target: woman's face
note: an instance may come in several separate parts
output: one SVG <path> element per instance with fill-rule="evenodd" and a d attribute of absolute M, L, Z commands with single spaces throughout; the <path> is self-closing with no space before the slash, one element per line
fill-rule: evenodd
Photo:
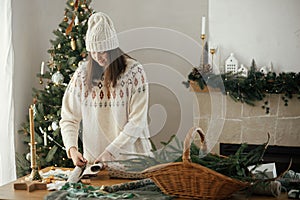
<path fill-rule="evenodd" d="M 105 67 L 105 68 L 109 66 L 109 64 L 108 53 L 106 52 L 91 52 L 91 56 L 93 60 L 94 59 L 100 66 Z"/>

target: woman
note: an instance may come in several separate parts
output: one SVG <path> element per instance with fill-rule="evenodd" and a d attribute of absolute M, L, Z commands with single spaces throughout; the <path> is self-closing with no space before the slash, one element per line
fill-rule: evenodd
<path fill-rule="evenodd" d="M 148 95 L 148 86 L 145 73 L 141 64 L 122 52 L 119 47 L 117 35 L 111 20 L 106 14 L 100 12 L 94 14 L 89 18 L 86 36 L 86 48 L 89 52 L 88 61 L 81 64 L 75 72 L 65 92 L 62 104 L 62 109 L 60 125 L 63 141 L 66 148 L 68 157 L 72 158 L 74 165 L 79 166 L 96 163 L 129 158 L 129 154 L 140 154 L 150 155 L 149 133 L 147 123 Z M 78 150 L 77 142 L 80 122 L 82 122 L 82 128 L 83 156 Z"/>

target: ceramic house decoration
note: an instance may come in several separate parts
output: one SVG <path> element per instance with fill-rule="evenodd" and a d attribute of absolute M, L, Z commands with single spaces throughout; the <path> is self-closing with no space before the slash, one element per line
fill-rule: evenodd
<path fill-rule="evenodd" d="M 242 63 L 240 67 L 238 70 L 238 72 L 239 76 L 246 77 L 248 77 L 248 71 L 249 71 L 247 67 L 245 67 Z"/>
<path fill-rule="evenodd" d="M 267 67 L 265 66 L 264 66 L 260 68 L 260 72 L 264 74 L 265 75 L 267 75 L 269 71 Z"/>
<path fill-rule="evenodd" d="M 238 60 L 235 58 L 233 53 L 231 53 L 229 57 L 226 59 L 225 64 L 225 73 L 231 72 L 233 73 L 237 73 L 238 71 Z"/>

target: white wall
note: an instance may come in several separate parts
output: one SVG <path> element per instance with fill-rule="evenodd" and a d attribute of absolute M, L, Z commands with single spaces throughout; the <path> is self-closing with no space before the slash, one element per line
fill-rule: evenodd
<path fill-rule="evenodd" d="M 272 60 L 275 71 L 279 72 L 286 71 L 300 71 L 300 0 L 291 0 L 287 1 L 283 0 L 229 0 L 225 1 L 209 0 L 209 27 L 210 25 L 209 39 L 212 43 L 217 44 L 220 50 L 215 63 L 220 63 L 224 66 L 224 60 L 228 57 L 231 52 L 235 53 L 237 59 L 242 63 L 249 66 L 253 57 L 258 66 L 268 65 Z"/>

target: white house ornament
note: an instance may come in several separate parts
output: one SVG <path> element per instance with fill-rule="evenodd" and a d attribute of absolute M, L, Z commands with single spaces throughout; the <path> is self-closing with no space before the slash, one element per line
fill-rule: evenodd
<path fill-rule="evenodd" d="M 234 74 L 238 72 L 238 60 L 234 57 L 234 53 L 231 53 L 229 57 L 226 59 L 225 64 L 225 73 L 229 73 L 230 72 L 234 73 Z"/>
<path fill-rule="evenodd" d="M 242 63 L 240 67 L 238 70 L 238 75 L 244 77 L 248 77 L 248 71 L 249 71 L 247 67 L 245 67 Z"/>
<path fill-rule="evenodd" d="M 62 75 L 60 71 L 58 71 L 53 74 L 51 79 L 53 83 L 54 82 L 56 84 L 62 84 L 64 80 L 64 76 Z"/>
<path fill-rule="evenodd" d="M 265 75 L 267 75 L 269 71 L 267 67 L 265 66 L 264 66 L 260 68 L 260 72 L 264 74 Z"/>

